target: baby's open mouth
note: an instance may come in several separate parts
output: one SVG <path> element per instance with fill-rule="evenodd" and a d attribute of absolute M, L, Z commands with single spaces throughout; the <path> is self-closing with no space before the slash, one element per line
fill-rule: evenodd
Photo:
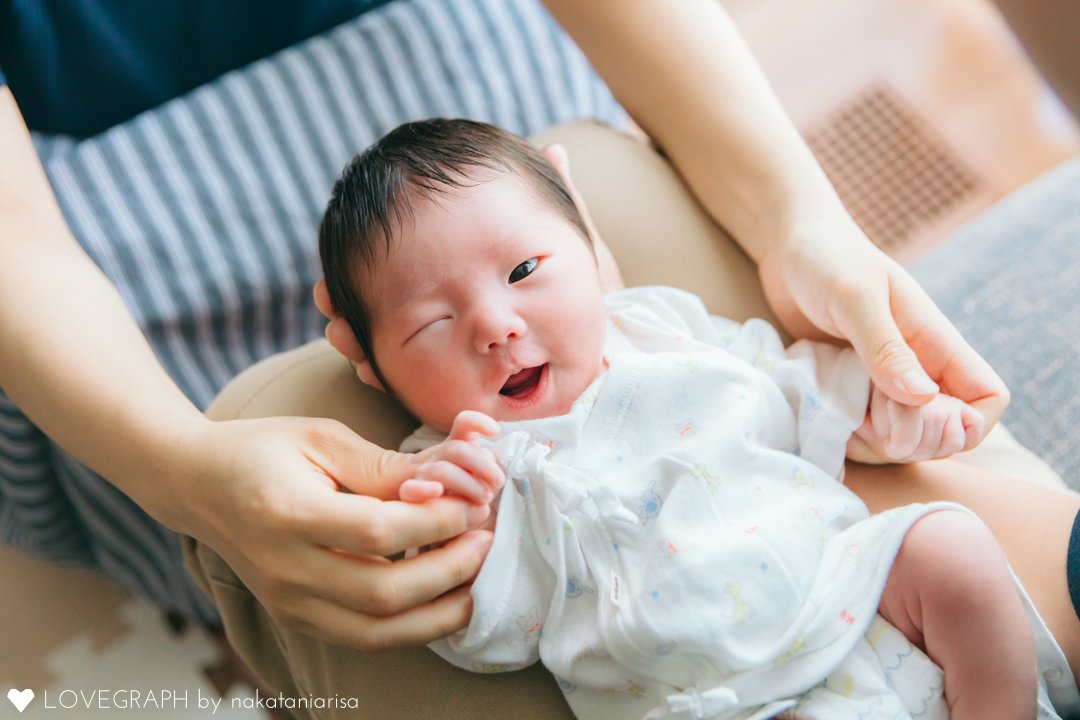
<path fill-rule="evenodd" d="M 536 388 L 540 381 L 545 365 L 542 365 L 524 369 L 510 376 L 500 391 L 501 395 L 513 398 L 521 398 L 527 395 Z"/>

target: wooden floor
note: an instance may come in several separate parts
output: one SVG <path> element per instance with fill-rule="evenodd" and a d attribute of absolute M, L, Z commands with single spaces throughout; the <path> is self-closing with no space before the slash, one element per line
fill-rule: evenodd
<path fill-rule="evenodd" d="M 991 3 L 980 0 L 724 0 L 728 8 L 761 63 L 788 112 L 810 142 L 846 201 L 869 235 L 874 224 L 883 245 L 902 259 L 908 258 L 996 200 L 1078 152 L 1080 139 L 1076 123 L 1042 82 Z M 883 101 L 895 112 L 880 112 Z"/>
<path fill-rule="evenodd" d="M 67 709 L 72 718 L 151 717 L 160 720 L 213 717 L 228 720 L 272 720 L 273 715 L 254 706 L 254 689 L 242 679 L 223 643 L 200 628 L 171 618 L 145 601 L 132 597 L 100 574 L 52 565 L 0 545 L 0 684 L 0 718 L 47 718 Z M 33 692 L 33 697 L 21 713 L 14 710 L 8 692 Z M 106 697 L 92 700 L 90 706 L 69 707 L 103 689 Z M 199 705 L 199 698 L 219 703 L 216 714 Z M 135 693 L 148 704 L 138 708 Z M 167 702 L 162 693 L 173 693 L 174 699 Z M 126 701 L 130 707 L 122 709 L 116 705 Z"/>

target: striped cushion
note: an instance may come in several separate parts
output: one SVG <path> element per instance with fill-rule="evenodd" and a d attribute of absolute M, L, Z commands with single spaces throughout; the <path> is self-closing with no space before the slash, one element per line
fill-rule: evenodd
<path fill-rule="evenodd" d="M 323 325 L 310 299 L 311 286 L 320 275 L 314 233 L 333 182 L 346 160 L 390 129 L 407 120 L 433 116 L 462 116 L 493 122 L 526 136 L 556 123 L 590 116 L 618 125 L 624 115 L 575 46 L 535 0 L 400 0 L 248 67 L 80 144 L 37 138 L 41 154 L 67 220 L 83 247 L 116 285 L 167 370 L 196 405 L 204 407 L 230 378 L 261 358 L 321 336 Z M 184 574 L 174 536 L 143 513 L 132 502 L 49 442 L 0 394 L 0 534 L 7 541 L 49 558 L 97 568 L 157 603 L 208 621 L 215 614 Z"/>

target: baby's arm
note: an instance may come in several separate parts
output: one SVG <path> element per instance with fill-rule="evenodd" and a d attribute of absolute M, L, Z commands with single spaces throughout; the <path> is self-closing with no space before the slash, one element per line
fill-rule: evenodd
<path fill-rule="evenodd" d="M 941 394 L 922 406 L 909 406 L 896 402 L 872 385 L 866 420 L 853 436 L 848 447 L 848 455 L 857 457 L 864 462 L 871 455 L 880 463 L 913 462 L 946 457 L 974 447 L 982 436 L 984 419 L 982 414 L 957 398 Z"/>
<path fill-rule="evenodd" d="M 403 482 L 399 489 L 399 496 L 402 501 L 419 503 L 448 493 L 466 498 L 477 504 L 489 504 L 504 484 L 505 476 L 490 446 L 484 444 L 480 438 L 497 434 L 499 430 L 498 423 L 485 414 L 475 411 L 463 411 L 457 415 L 448 437 L 442 442 L 418 453 L 413 457 L 416 468 L 412 478 Z"/>

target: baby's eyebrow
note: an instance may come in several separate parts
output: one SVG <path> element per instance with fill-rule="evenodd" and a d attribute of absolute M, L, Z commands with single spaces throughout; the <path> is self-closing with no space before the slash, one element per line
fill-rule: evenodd
<path fill-rule="evenodd" d="M 414 285 L 410 290 L 405 290 L 399 287 L 391 287 L 389 293 L 384 291 L 379 300 L 384 315 L 398 315 L 405 309 L 432 296 L 438 287 L 437 283 L 429 283 L 426 287 L 418 288 Z"/>
<path fill-rule="evenodd" d="M 412 306 L 410 301 L 391 302 L 379 315 L 386 321 L 394 321 L 398 323 L 404 322 L 407 318 L 403 318 L 406 312 Z"/>
<path fill-rule="evenodd" d="M 384 320 L 393 323 L 399 327 L 395 328 L 401 330 L 401 326 L 407 326 L 418 325 L 425 321 L 426 314 L 416 309 L 418 304 L 422 303 L 424 299 L 413 295 L 402 299 L 396 299 L 383 314 Z"/>

